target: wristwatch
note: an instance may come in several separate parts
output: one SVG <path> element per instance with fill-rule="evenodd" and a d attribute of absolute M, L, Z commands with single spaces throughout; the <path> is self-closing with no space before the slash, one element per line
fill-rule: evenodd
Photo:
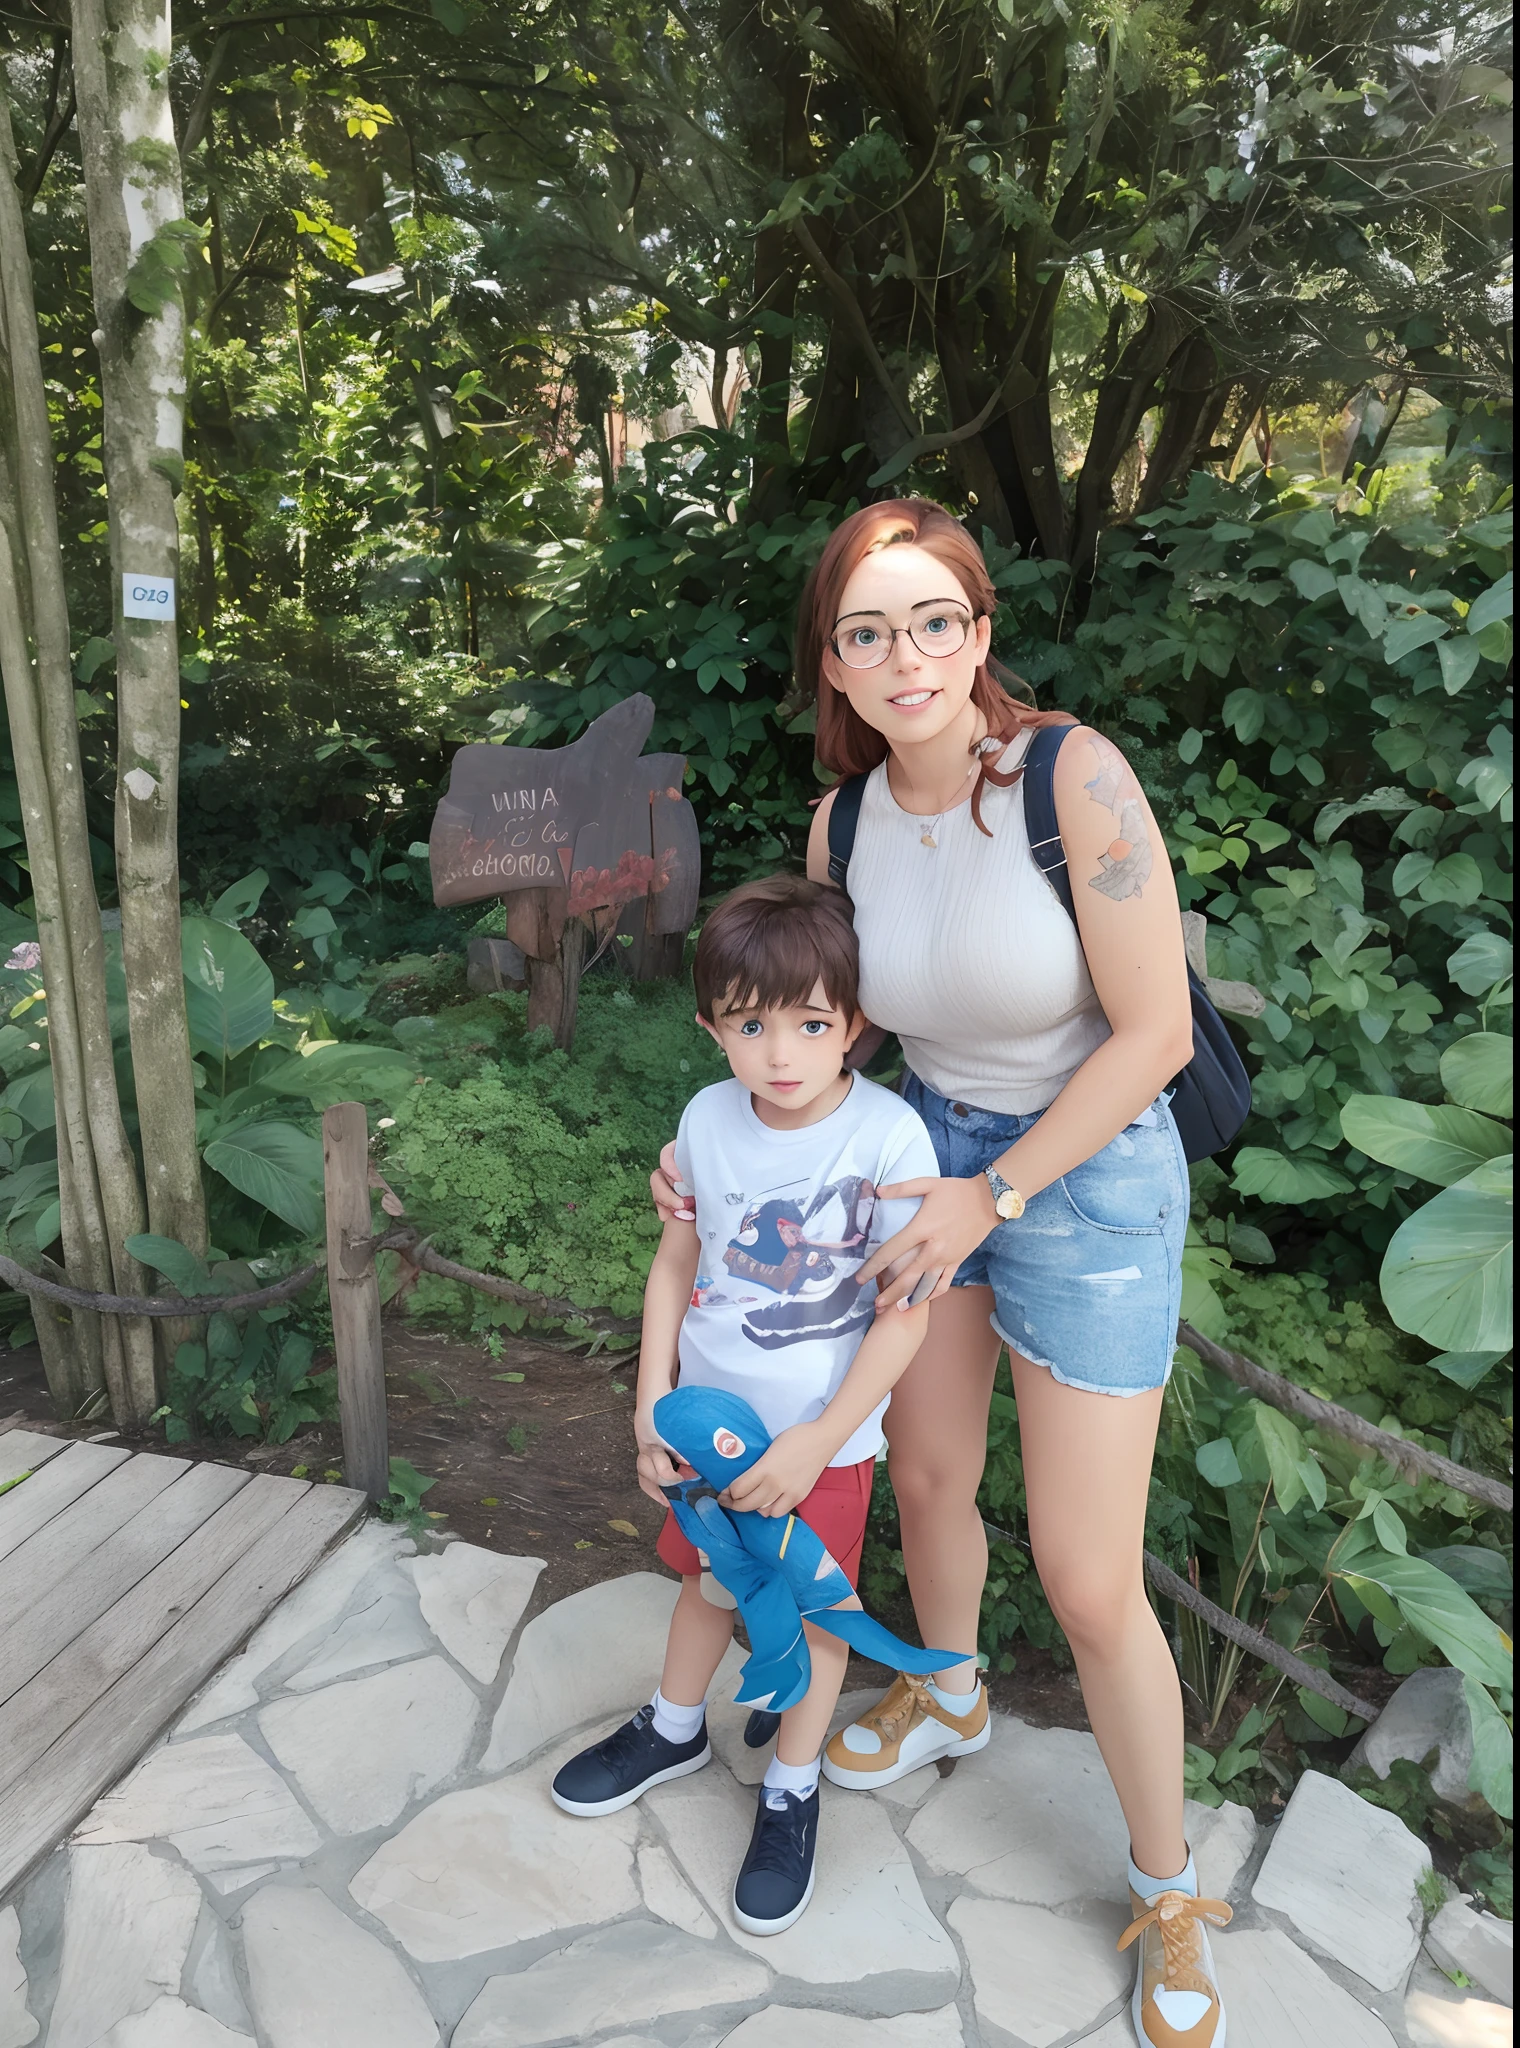
<path fill-rule="evenodd" d="M 1008 1183 L 990 1164 L 983 1169 L 983 1174 L 993 1194 L 996 1212 L 1002 1220 L 1015 1220 L 1022 1216 L 1026 1206 L 1024 1197 Z"/>

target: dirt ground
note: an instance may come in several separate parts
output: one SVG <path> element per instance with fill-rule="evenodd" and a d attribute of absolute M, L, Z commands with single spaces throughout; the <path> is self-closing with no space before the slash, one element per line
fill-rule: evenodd
<path fill-rule="evenodd" d="M 435 1481 L 421 1502 L 439 1529 L 499 1550 L 542 1557 L 547 1565 L 536 1590 L 533 1611 L 592 1584 L 639 1570 L 665 1571 L 654 1550 L 663 1510 L 638 1490 L 632 1453 L 633 1361 L 609 1364 L 531 1337 L 502 1333 L 503 1355 L 495 1359 L 476 1342 L 386 1319 L 384 1326 L 390 1452 Z M 342 1458 L 338 1423 L 303 1431 L 280 1447 L 222 1437 L 168 1447 L 158 1430 L 119 1434 L 92 1424 L 63 1427 L 52 1419 L 39 1353 L 0 1351 L 0 1420 L 18 1417 L 50 1431 L 281 1474 L 340 1479 Z M 1039 1725 L 1088 1726 L 1075 1677 L 1057 1668 L 1048 1654 L 1021 1643 L 1017 1671 L 992 1679 L 993 1703 Z M 891 1674 L 854 1658 L 847 1684 L 866 1688 Z M 911 1612 L 882 1614 L 887 1624 L 911 1636 Z"/>

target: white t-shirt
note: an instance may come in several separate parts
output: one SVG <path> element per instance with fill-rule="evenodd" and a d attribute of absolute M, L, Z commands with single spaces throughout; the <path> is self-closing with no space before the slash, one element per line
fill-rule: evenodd
<path fill-rule="evenodd" d="M 913 1219 L 919 1200 L 879 1201 L 877 1187 L 939 1173 L 934 1147 L 922 1120 L 899 1096 L 857 1075 L 845 1100 L 826 1118 L 797 1130 L 773 1130 L 756 1115 L 748 1089 L 733 1077 L 700 1091 L 683 1113 L 675 1147 L 680 1179 L 694 1190 L 701 1255 L 691 1305 L 684 1316 L 679 1339 L 680 1383 L 721 1387 L 750 1402 L 771 1435 L 819 1416 L 842 1382 L 873 1319 L 874 1283 L 858 1286 L 853 1275 L 878 1247 Z M 830 1464 L 845 1467 L 873 1457 L 881 1445 L 885 1399 L 840 1448 Z"/>

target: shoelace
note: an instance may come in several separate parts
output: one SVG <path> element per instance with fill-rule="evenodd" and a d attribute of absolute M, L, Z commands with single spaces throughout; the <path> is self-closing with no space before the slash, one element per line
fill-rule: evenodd
<path fill-rule="evenodd" d="M 646 1704 L 633 1717 L 597 1746 L 597 1754 L 610 1765 L 618 1765 L 634 1756 L 644 1745 L 646 1731 L 653 1725 L 654 1708 Z"/>
<path fill-rule="evenodd" d="M 767 1796 L 760 1809 L 762 1815 L 771 1817 L 768 1824 L 761 1828 L 753 1857 L 747 1865 L 751 1871 L 764 1871 L 790 1878 L 800 1877 L 805 1859 L 806 1826 L 801 1813 L 802 1802 L 795 1794 L 783 1792 L 781 1806 L 772 1804 L 773 1794 Z"/>
<path fill-rule="evenodd" d="M 1164 1892 L 1147 1911 L 1133 1919 L 1116 1946 L 1122 1952 L 1149 1927 L 1156 1926 L 1162 1942 L 1164 1989 L 1193 1990 L 1212 1999 L 1216 1989 L 1201 1969 L 1200 1922 L 1206 1920 L 1222 1927 L 1233 1918 L 1232 1909 L 1222 1901 L 1173 1892 Z"/>
<path fill-rule="evenodd" d="M 875 1730 L 885 1746 L 898 1739 L 899 1732 L 910 1723 L 916 1711 L 928 1713 L 930 1698 L 926 1690 L 908 1674 L 899 1674 L 894 1690 L 902 1688 L 901 1696 L 896 1704 L 891 1704 L 891 1692 L 877 1709 L 862 1718 L 860 1725 Z"/>

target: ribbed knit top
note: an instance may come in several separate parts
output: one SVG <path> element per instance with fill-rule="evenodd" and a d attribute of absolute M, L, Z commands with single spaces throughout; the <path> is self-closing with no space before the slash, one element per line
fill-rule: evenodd
<path fill-rule="evenodd" d="M 966 800 L 936 820 L 905 812 L 891 795 L 884 763 L 869 775 L 847 875 L 861 953 L 861 1003 L 869 1020 L 899 1034 L 909 1068 L 940 1095 L 1004 1114 L 1025 1114 L 1047 1107 L 1092 1052 L 1112 1034 L 1090 980 L 1076 928 L 1030 854 L 1021 788 L 984 787 L 981 809 L 990 837 L 979 831 Z M 921 844 L 926 828 L 932 828 L 933 849 Z"/>

